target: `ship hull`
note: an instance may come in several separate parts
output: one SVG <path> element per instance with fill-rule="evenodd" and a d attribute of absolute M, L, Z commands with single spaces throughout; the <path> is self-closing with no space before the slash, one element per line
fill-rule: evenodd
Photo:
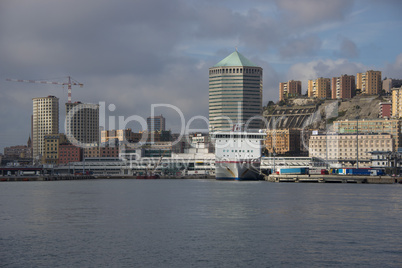
<path fill-rule="evenodd" d="M 259 172 L 260 166 L 260 162 L 255 160 L 254 161 L 246 160 L 239 160 L 235 161 L 216 161 L 216 167 L 215 171 L 217 180 L 260 180 L 261 178 Z"/>

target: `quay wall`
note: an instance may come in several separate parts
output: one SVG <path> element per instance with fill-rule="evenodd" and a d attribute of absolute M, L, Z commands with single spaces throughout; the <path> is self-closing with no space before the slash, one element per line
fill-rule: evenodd
<path fill-rule="evenodd" d="M 84 180 L 95 179 L 95 177 L 90 175 L 40 175 L 38 176 L 1 176 L 0 179 L 1 182 L 14 181 L 49 181 L 68 180 Z"/>
<path fill-rule="evenodd" d="M 357 183 L 380 184 L 387 184 L 402 183 L 402 178 L 397 177 L 385 176 L 374 176 L 340 175 L 282 175 L 274 174 L 263 177 L 265 180 L 271 182 L 285 182 L 308 183 L 308 182 L 315 183 Z"/>

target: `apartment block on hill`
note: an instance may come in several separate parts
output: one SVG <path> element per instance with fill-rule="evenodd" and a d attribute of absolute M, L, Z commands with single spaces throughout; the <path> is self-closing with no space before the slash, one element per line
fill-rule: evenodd
<path fill-rule="evenodd" d="M 280 101 L 283 100 L 290 98 L 301 96 L 302 86 L 302 85 L 301 81 L 299 81 L 289 80 L 288 82 L 280 83 L 279 84 L 279 99 Z"/>
<path fill-rule="evenodd" d="M 382 88 L 385 92 L 390 93 L 393 88 L 398 88 L 402 87 L 402 79 L 385 78 L 382 82 Z"/>
<path fill-rule="evenodd" d="M 330 78 L 324 78 L 320 77 L 315 80 L 308 80 L 308 97 L 312 97 L 316 98 L 321 99 L 331 98 L 332 94 L 331 89 L 331 82 Z"/>
<path fill-rule="evenodd" d="M 352 98 L 356 95 L 355 76 L 351 75 L 346 75 L 346 74 L 339 77 L 333 77 L 331 81 L 332 100 L 333 99 L 348 99 Z"/>
<path fill-rule="evenodd" d="M 357 73 L 356 78 L 356 90 L 360 90 L 361 94 L 372 95 L 377 95 L 381 93 L 382 89 L 381 71 L 378 71 L 370 70 L 364 73 Z"/>
<path fill-rule="evenodd" d="M 393 88 L 392 91 L 392 116 L 396 118 L 401 118 L 402 116 L 402 87 L 398 88 Z"/>

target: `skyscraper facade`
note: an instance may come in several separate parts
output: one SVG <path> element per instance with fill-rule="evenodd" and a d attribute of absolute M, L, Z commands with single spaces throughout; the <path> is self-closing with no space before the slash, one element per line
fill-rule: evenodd
<path fill-rule="evenodd" d="M 161 114 L 160 116 L 156 116 L 150 117 L 147 118 L 148 131 L 150 132 L 157 131 L 165 131 L 165 119 Z"/>
<path fill-rule="evenodd" d="M 68 140 L 74 144 L 77 140 L 79 143 L 86 144 L 92 146 L 99 144 L 99 105 L 95 104 L 91 104 L 78 102 L 72 103 L 66 103 L 66 129 L 65 129 Z"/>
<path fill-rule="evenodd" d="M 257 119 L 252 119 L 262 115 L 262 82 L 263 72 L 262 68 L 256 65 L 236 51 L 225 58 L 209 69 L 209 127 L 210 131 L 222 131 L 231 129 L 234 124 L 244 124 L 246 128 L 253 129 L 261 128 L 261 121 Z"/>
<path fill-rule="evenodd" d="M 44 139 L 45 135 L 54 134 L 59 134 L 59 99 L 54 96 L 49 96 L 47 97 L 33 98 L 33 106 L 32 129 L 32 135 L 33 157 L 35 159 L 42 161 L 42 157 L 44 156 L 45 143 Z"/>

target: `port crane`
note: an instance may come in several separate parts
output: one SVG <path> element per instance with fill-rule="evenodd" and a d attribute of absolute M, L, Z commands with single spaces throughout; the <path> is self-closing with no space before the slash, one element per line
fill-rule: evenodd
<path fill-rule="evenodd" d="M 8 78 L 6 79 L 7 81 L 18 82 L 36 83 L 45 84 L 64 85 L 63 86 L 67 85 L 68 89 L 68 103 L 71 103 L 72 88 L 73 84 L 75 86 L 80 86 L 82 89 L 83 85 L 83 84 L 78 82 L 71 78 L 71 76 L 68 76 L 68 82 L 62 82 L 44 81 L 30 80 L 14 79 L 10 79 Z"/>

